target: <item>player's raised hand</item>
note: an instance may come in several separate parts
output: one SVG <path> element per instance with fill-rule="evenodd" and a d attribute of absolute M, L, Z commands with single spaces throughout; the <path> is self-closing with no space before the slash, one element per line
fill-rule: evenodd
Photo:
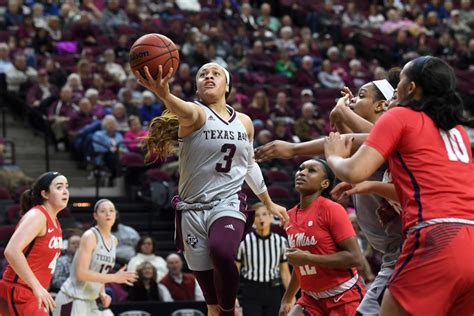
<path fill-rule="evenodd" d="M 267 207 L 271 214 L 272 214 L 280 219 L 281 225 L 284 228 L 286 228 L 289 222 L 289 216 L 288 216 L 286 208 L 277 204 L 273 202 L 271 202 Z"/>
<path fill-rule="evenodd" d="M 33 293 L 37 299 L 38 301 L 38 310 L 42 310 L 43 309 L 47 311 L 45 312 L 51 312 L 53 311 L 55 307 L 55 303 L 53 299 L 47 290 L 41 286 L 38 287 L 34 289 L 33 288 Z"/>
<path fill-rule="evenodd" d="M 330 156 L 338 156 L 344 158 L 350 157 L 352 145 L 354 138 L 352 137 L 345 137 L 339 133 L 331 132 L 329 136 L 325 137 L 324 148 L 326 159 Z"/>
<path fill-rule="evenodd" d="M 126 271 L 126 265 L 114 274 L 115 278 L 115 282 L 121 284 L 126 284 L 133 287 L 133 283 L 138 279 L 137 273 L 135 272 Z"/>
<path fill-rule="evenodd" d="M 138 79 L 138 83 L 148 89 L 155 93 L 161 99 L 165 99 L 170 93 L 169 82 L 173 75 L 174 71 L 172 67 L 170 69 L 168 73 L 165 77 L 162 78 L 163 68 L 160 64 L 158 71 L 157 79 L 153 79 L 149 71 L 149 69 L 146 65 L 143 69 L 144 74 L 145 72 L 145 77 L 138 71 L 135 72 L 135 74 Z"/>
<path fill-rule="evenodd" d="M 280 140 L 276 140 L 261 146 L 255 149 L 254 154 L 255 159 L 257 162 L 261 162 L 269 160 L 278 158 L 279 159 L 288 159 L 293 158 L 293 148 L 294 144 Z"/>

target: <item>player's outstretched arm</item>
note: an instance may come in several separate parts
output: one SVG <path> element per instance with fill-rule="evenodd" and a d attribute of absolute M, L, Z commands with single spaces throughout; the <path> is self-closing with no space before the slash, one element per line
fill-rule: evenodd
<path fill-rule="evenodd" d="M 202 126 L 205 121 L 205 113 L 199 106 L 191 102 L 185 101 L 173 95 L 170 91 L 169 86 L 169 82 L 173 74 L 173 68 L 171 68 L 166 76 L 162 78 L 162 67 L 160 64 L 156 81 L 153 77 L 152 77 L 147 66 L 144 67 L 145 77 L 143 77 L 139 71 L 136 72 L 136 76 L 140 84 L 154 93 L 159 97 L 169 111 L 178 116 L 179 121 L 181 126 L 185 127 Z"/>
<path fill-rule="evenodd" d="M 324 154 L 324 145 L 325 139 L 323 138 L 300 143 L 293 143 L 277 140 L 256 148 L 254 153 L 256 162 L 261 162 L 273 159 L 290 159 L 299 156 L 312 156 Z M 354 138 L 352 151 L 357 150 L 367 138 L 368 134 L 346 134 L 342 137 L 349 138 Z"/>

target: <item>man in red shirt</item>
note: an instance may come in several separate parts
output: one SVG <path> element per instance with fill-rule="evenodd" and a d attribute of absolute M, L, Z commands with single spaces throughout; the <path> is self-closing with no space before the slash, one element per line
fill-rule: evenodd
<path fill-rule="evenodd" d="M 474 313 L 474 257 L 474 197 L 473 185 L 474 171 L 468 136 L 461 125 L 464 121 L 462 116 L 463 102 L 455 91 L 456 82 L 453 70 L 441 59 L 425 55 L 406 64 L 402 71 L 397 89 L 399 106 L 388 111 L 376 123 L 364 145 L 349 159 L 351 142 L 343 139 L 339 134 L 333 134 L 326 140 L 325 151 L 329 165 L 339 179 L 355 184 L 366 179 L 387 160 L 402 208 L 403 229 L 406 235 L 402 251 L 384 297 L 380 315 L 470 315 Z"/>

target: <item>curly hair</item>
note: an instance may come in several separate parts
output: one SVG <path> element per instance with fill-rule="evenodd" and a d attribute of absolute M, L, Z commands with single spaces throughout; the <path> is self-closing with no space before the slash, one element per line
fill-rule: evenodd
<path fill-rule="evenodd" d="M 176 153 L 176 142 L 178 139 L 178 132 L 179 124 L 178 117 L 174 114 L 167 110 L 166 110 L 159 116 L 154 118 L 151 122 L 148 129 L 148 136 L 143 140 L 147 151 L 145 158 L 146 161 L 151 163 L 164 160 L 167 157 Z"/>

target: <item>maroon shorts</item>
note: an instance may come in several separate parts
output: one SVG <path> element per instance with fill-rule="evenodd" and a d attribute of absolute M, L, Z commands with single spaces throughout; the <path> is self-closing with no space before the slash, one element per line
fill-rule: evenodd
<path fill-rule="evenodd" d="M 336 296 L 317 300 L 302 291 L 302 295 L 297 302 L 297 304 L 302 306 L 306 315 L 313 316 L 331 315 L 332 316 L 352 316 L 356 315 L 356 311 L 365 294 L 366 290 L 362 282 L 359 280 L 352 288 Z"/>
<path fill-rule="evenodd" d="M 5 302 L 8 309 L 9 315 L 14 316 L 20 315 L 35 316 L 49 316 L 49 313 L 43 308 L 38 310 L 38 300 L 34 295 L 31 289 L 26 287 L 22 285 L 10 283 L 0 279 L 0 298 Z"/>
<path fill-rule="evenodd" d="M 397 302 L 411 315 L 428 315 L 432 316 L 451 315 L 474 315 L 474 226 L 444 223 L 430 226 L 419 230 L 408 236 L 404 243 L 402 251 L 392 276 L 388 283 L 388 289 Z"/>

